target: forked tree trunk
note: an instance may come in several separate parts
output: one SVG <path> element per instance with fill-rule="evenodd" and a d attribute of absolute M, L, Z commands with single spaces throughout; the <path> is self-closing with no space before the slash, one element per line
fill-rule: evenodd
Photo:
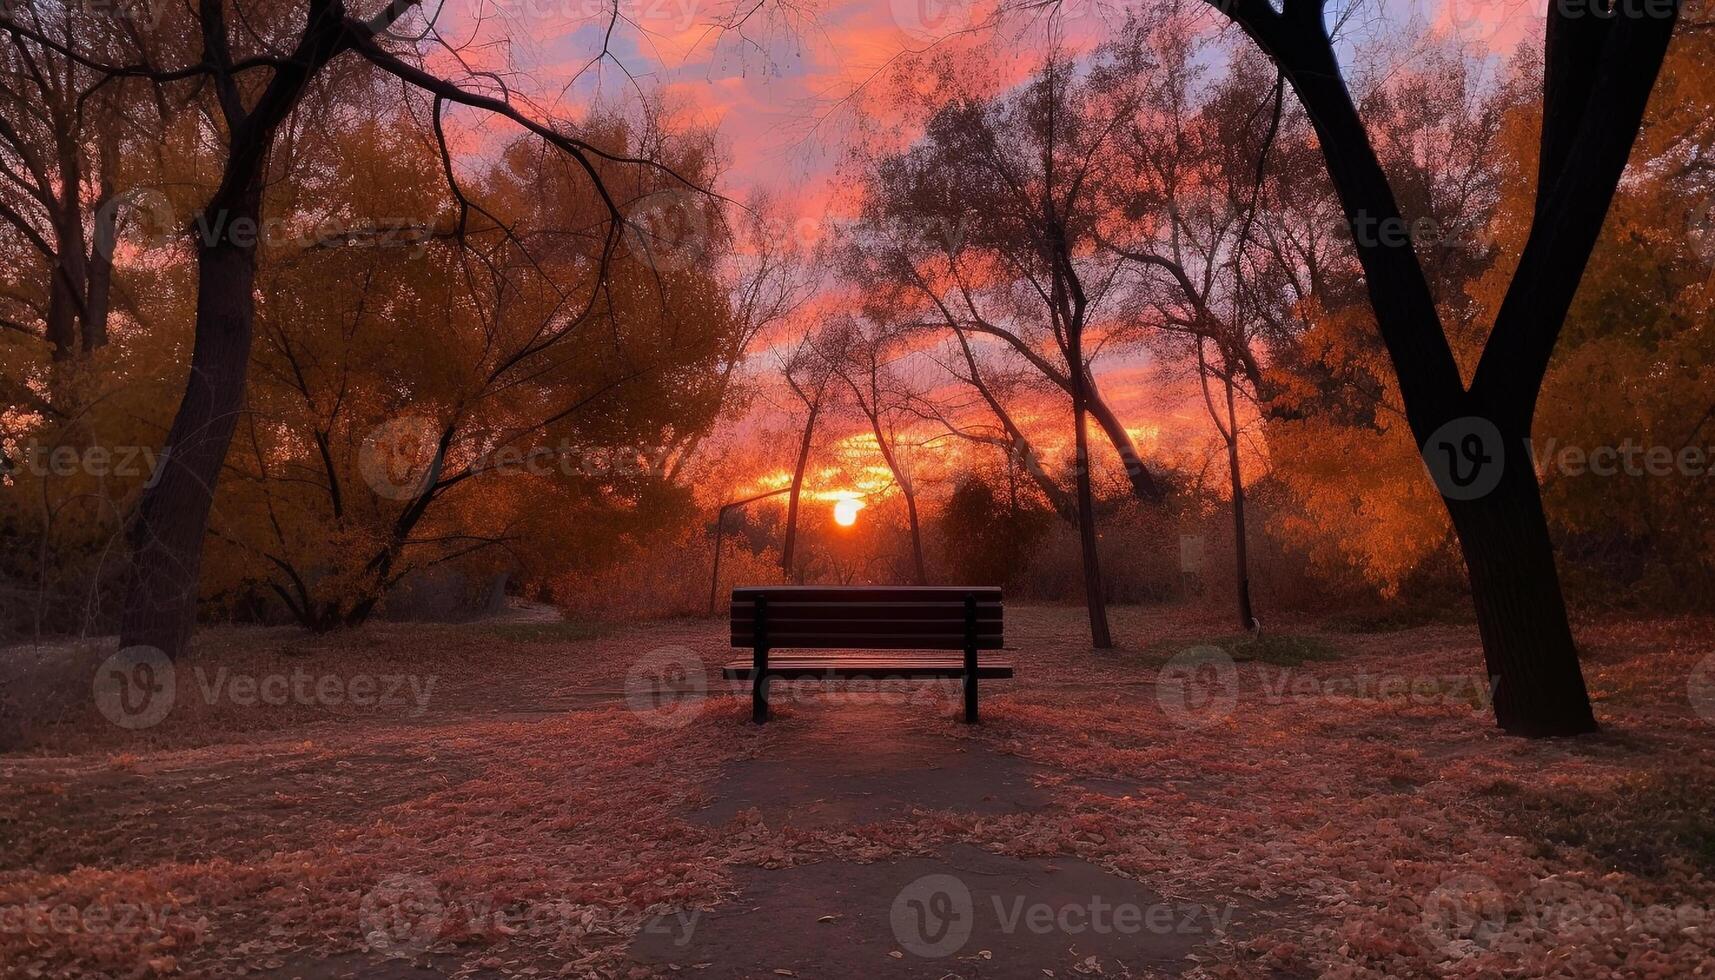
<path fill-rule="evenodd" d="M 1551 8 L 1546 19 L 1542 130 L 1537 175 L 1538 201 L 1529 236 L 1468 386 L 1448 344 L 1426 278 L 1409 243 L 1357 242 L 1369 295 L 1415 437 L 1422 444 L 1461 418 L 1487 419 L 1506 435 L 1506 454 L 1528 459 L 1524 443 L 1553 350 L 1630 154 L 1679 14 L 1679 2 L 1669 0 L 1662 6 L 1615 5 L 1610 17 L 1593 10 Z M 1465 558 L 1494 693 L 1497 724 L 1510 733 L 1566 736 L 1596 729 L 1571 636 L 1535 475 L 1527 464 L 1503 462 L 1497 487 L 1473 499 L 1444 498 Z M 1315 127 L 1329 173 L 1349 222 L 1398 220 L 1401 212 L 1341 73 L 1320 4 L 1287 4 L 1279 10 L 1260 0 L 1210 0 L 1241 25 L 1286 75 Z"/>
<path fill-rule="evenodd" d="M 185 648 L 194 627 L 203 538 L 217 480 L 243 404 L 254 317 L 255 241 L 233 242 L 231 233 L 236 226 L 243 234 L 258 227 L 260 188 L 252 187 L 231 210 L 200 218 L 197 243 L 198 285 L 193 354 L 185 391 L 169 433 L 152 483 L 145 489 L 130 530 L 132 565 L 121 618 L 120 646 L 150 646 L 175 659 Z"/>
<path fill-rule="evenodd" d="M 1447 501 L 1469 576 L 1497 724 L 1511 735 L 1556 736 L 1588 733 L 1597 729 L 1569 624 L 1540 493 L 1521 439 L 1510 439 L 1499 485 L 1477 499 Z"/>

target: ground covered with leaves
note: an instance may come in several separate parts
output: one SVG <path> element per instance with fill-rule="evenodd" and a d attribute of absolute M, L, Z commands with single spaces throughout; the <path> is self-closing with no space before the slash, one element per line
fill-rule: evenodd
<path fill-rule="evenodd" d="M 1593 619 L 1577 631 L 1603 733 L 1574 740 L 1522 741 L 1493 729 L 1474 627 L 1451 623 L 1369 634 L 1295 623 L 1259 637 L 1237 635 L 1200 610 L 1116 609 L 1120 651 L 1091 653 L 1077 608 L 1009 609 L 1009 651 L 1019 679 L 985 688 L 983 726 L 958 725 L 951 688 L 782 692 L 776 723 L 750 725 L 748 703 L 711 678 L 728 652 L 721 620 L 598 629 L 576 624 L 383 625 L 317 639 L 289 630 L 209 629 L 172 673 L 172 709 L 145 725 L 114 723 L 91 690 L 108 650 L 62 647 L 3 650 L 8 696 L 0 777 L 0 974 L 30 978 L 68 975 L 477 976 L 819 975 L 796 964 L 668 961 L 641 953 L 648 935 L 690 928 L 697 915 L 766 907 L 754 894 L 768 874 L 840 863 L 934 867 L 950 853 L 1073 865 L 1173 901 L 1234 910 L 1233 925 L 1202 934 L 1171 963 L 1139 964 L 1049 932 L 1038 950 L 962 949 L 942 959 L 881 948 L 875 976 L 1715 976 L 1715 622 Z M 931 755 L 932 778 L 789 763 L 790 781 L 756 770 L 820 734 L 836 754 L 884 759 L 898 741 L 902 768 Z M 838 927 L 900 897 L 847 891 L 808 920 Z M 802 941 L 814 963 L 815 929 L 761 924 Z M 984 793 L 982 780 L 1002 771 L 1027 785 Z M 841 789 L 862 782 L 864 800 L 840 802 Z"/>

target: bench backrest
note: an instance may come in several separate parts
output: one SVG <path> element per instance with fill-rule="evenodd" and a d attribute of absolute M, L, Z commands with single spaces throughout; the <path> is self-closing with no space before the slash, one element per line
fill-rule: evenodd
<path fill-rule="evenodd" d="M 988 650 L 1003 648 L 1003 607 L 1000 587 L 762 586 L 733 589 L 730 621 L 733 647 L 756 647 L 759 633 L 768 649 L 819 648 L 964 650 L 969 635 L 975 638 L 975 649 Z"/>

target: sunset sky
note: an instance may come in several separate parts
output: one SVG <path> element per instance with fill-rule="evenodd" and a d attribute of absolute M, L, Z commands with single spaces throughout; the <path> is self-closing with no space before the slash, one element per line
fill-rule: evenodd
<path fill-rule="evenodd" d="M 850 200 L 836 170 L 851 142 L 904 145 L 915 136 L 915 123 L 899 110 L 898 92 L 912 91 L 920 104 L 936 102 L 935 86 L 917 66 L 935 57 L 963 58 L 973 76 L 998 89 L 1020 82 L 1038 67 L 1051 31 L 1070 51 L 1087 51 L 1126 18 L 1127 5 L 1097 0 L 1067 0 L 1053 11 L 1014 16 L 993 28 L 994 0 L 830 0 L 757 4 L 752 0 L 622 0 L 622 20 L 610 28 L 608 0 L 487 0 L 448 6 L 441 15 L 441 33 L 471 69 L 500 72 L 515 99 L 527 100 L 543 115 L 577 116 L 598 99 L 624 104 L 644 93 L 661 96 L 679 118 L 717 129 L 725 161 L 719 191 L 738 201 L 765 190 L 783 203 L 798 237 L 811 241 L 850 216 Z M 1540 0 L 1376 0 L 1346 9 L 1343 36 L 1349 54 L 1423 35 L 1451 35 L 1498 59 L 1540 28 Z M 1162 380 L 1143 356 L 1129 353 L 1098 358 L 1094 367 L 1106 395 L 1146 453 L 1196 470 L 1213 449 L 1213 431 L 1189 380 Z M 826 466 L 812 468 L 811 495 L 829 501 L 884 487 L 888 480 L 860 419 L 830 420 Z M 760 391 L 748 415 L 722 436 L 749 449 L 784 425 L 792 400 L 770 383 L 776 360 L 765 336 L 750 356 Z M 1062 398 L 1017 408 L 1045 455 L 1063 451 L 1069 437 Z M 782 453 L 777 465 L 759 464 L 753 478 L 727 490 L 743 493 L 782 484 L 791 461 Z M 493 146 L 509 134 L 501 124 L 472 115 L 465 146 Z M 835 283 L 805 309 L 806 316 L 844 305 Z M 1225 22 L 1193 0 L 1185 4 L 1215 28 Z M 926 456 L 943 463 L 960 450 L 945 444 Z M 1232 44 L 1249 43 L 1232 31 Z"/>

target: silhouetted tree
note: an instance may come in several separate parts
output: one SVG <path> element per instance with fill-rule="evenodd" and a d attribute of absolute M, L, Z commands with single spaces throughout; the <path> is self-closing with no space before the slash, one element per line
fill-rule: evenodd
<path fill-rule="evenodd" d="M 1679 14 L 1679 2 L 1610 5 L 1600 0 L 1572 0 L 1547 6 L 1541 130 L 1534 219 L 1517 267 L 1470 382 L 1466 385 L 1442 327 L 1429 282 L 1409 238 L 1359 235 L 1355 242 L 1378 327 L 1400 385 L 1408 421 L 1440 488 L 1464 554 L 1494 696 L 1497 723 L 1511 733 L 1534 736 L 1579 734 L 1596 728 L 1567 617 L 1537 479 L 1527 446 L 1537 399 L 1553 350 L 1625 166 Z M 1213 0 L 1273 61 L 1312 121 L 1346 218 L 1353 228 L 1401 223 L 1400 207 L 1339 67 L 1324 0 L 1285 0 L 1278 10 L 1265 0 Z"/>

